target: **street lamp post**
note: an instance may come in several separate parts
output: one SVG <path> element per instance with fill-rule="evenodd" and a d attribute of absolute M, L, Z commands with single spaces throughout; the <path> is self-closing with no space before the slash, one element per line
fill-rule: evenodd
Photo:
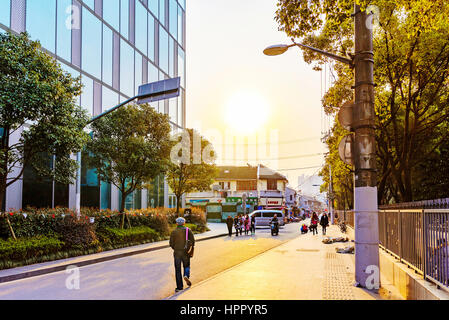
<path fill-rule="evenodd" d="M 338 61 L 349 65 L 355 69 L 355 101 L 352 111 L 353 120 L 351 126 L 354 136 L 352 155 L 354 166 L 354 201 L 355 223 L 355 257 L 356 261 L 355 272 L 356 283 L 360 286 L 376 290 L 380 287 L 379 255 L 377 191 L 376 154 L 374 99 L 374 82 L 373 71 L 374 67 L 373 50 L 373 33 L 367 22 L 371 13 L 360 10 L 360 5 L 354 4 L 355 28 L 355 54 L 351 59 L 337 55 L 315 48 L 294 42 L 290 45 L 276 45 L 268 47 L 263 51 L 267 55 L 272 56 L 285 53 L 289 48 L 296 46 L 313 51 Z"/>
<path fill-rule="evenodd" d="M 86 127 L 101 118 L 111 113 L 133 101 L 136 100 L 138 104 L 148 103 L 172 98 L 180 96 L 180 77 L 170 79 L 159 81 L 139 86 L 138 91 L 138 95 L 132 97 L 103 113 L 94 117 L 89 121 L 87 122 Z M 81 204 L 81 150 L 76 156 L 77 165 L 78 165 L 76 177 L 76 188 L 75 209 L 78 219 L 80 218 Z"/>

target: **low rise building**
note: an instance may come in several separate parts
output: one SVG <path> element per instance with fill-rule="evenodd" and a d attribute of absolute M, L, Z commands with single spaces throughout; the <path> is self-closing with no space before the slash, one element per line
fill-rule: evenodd
<path fill-rule="evenodd" d="M 263 165 L 253 166 L 222 166 L 218 167 L 219 173 L 211 187 L 210 191 L 187 194 L 185 198 L 188 205 L 205 205 L 208 203 L 241 203 L 243 195 L 246 194 L 247 198 L 247 203 L 254 206 L 271 207 L 281 207 L 285 205 L 285 193 L 288 181 L 286 177 Z"/>

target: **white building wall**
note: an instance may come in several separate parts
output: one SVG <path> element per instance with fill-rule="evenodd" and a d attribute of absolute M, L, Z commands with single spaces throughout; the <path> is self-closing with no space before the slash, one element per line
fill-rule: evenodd
<path fill-rule="evenodd" d="M 22 209 L 22 202 L 23 182 L 22 178 L 21 178 L 7 188 L 6 193 L 6 197 L 5 208 L 6 210 L 15 209 L 19 210 Z M 9 144 L 10 146 L 19 142 L 21 136 L 23 131 L 23 127 L 13 132 L 10 136 Z M 8 175 L 8 180 L 12 179 L 16 177 L 20 174 L 22 167 L 21 165 L 16 165 L 13 169 L 10 175 Z"/>

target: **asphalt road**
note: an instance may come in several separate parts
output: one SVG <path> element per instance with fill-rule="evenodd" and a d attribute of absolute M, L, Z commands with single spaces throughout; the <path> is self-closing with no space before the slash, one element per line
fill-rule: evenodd
<path fill-rule="evenodd" d="M 171 249 L 163 249 L 147 253 L 87 266 L 79 268 L 79 288 L 76 287 L 75 272 L 67 273 L 63 271 L 7 283 L 0 284 L 0 300 L 112 300 L 116 299 L 133 300 L 137 299 L 160 300 L 173 295 L 175 287 L 173 256 Z M 281 228 L 279 237 L 272 237 L 268 228 L 257 228 L 255 236 L 224 237 L 200 242 L 195 246 L 195 255 L 191 262 L 191 282 L 197 283 L 235 266 L 299 236 L 300 223 L 293 223 Z"/>

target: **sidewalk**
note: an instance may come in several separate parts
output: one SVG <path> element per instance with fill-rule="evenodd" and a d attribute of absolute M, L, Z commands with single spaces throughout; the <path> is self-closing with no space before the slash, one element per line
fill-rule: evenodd
<path fill-rule="evenodd" d="M 107 251 L 99 253 L 48 262 L 15 268 L 12 269 L 0 270 L 0 283 L 22 279 L 41 275 L 66 270 L 67 266 L 75 265 L 79 267 L 107 261 L 126 257 L 134 255 L 162 249 L 169 247 L 169 240 L 151 243 L 130 247 Z M 218 237 L 224 236 L 228 234 L 226 224 L 222 223 L 207 223 L 210 231 L 200 234 L 195 235 L 196 241 L 202 241 Z"/>
<path fill-rule="evenodd" d="M 399 297 L 381 288 L 380 294 L 374 294 L 366 290 L 354 286 L 354 254 L 337 254 L 335 248 L 342 248 L 354 244 L 354 242 L 327 244 L 322 243 L 323 235 L 319 235 L 313 235 L 309 233 L 245 262 L 202 282 L 197 284 L 170 298 L 177 300 L 368 300 L 399 299 Z M 328 230 L 328 236 L 343 236 L 337 226 L 331 226 Z"/>

